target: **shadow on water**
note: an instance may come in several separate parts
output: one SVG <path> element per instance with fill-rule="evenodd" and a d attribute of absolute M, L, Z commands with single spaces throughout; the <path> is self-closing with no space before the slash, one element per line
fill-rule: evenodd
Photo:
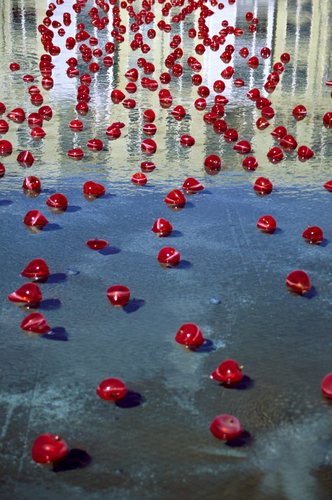
<path fill-rule="evenodd" d="M 70 213 L 74 213 L 79 211 L 82 210 L 80 206 L 77 206 L 71 205 L 69 206 L 68 206 L 66 211 Z"/>
<path fill-rule="evenodd" d="M 225 442 L 226 445 L 230 447 L 242 447 L 250 445 L 252 441 L 252 437 L 250 433 L 247 431 L 243 431 L 241 435 L 238 438 L 230 440 Z"/>
<path fill-rule="evenodd" d="M 303 296 L 304 298 L 309 300 L 317 296 L 318 294 L 316 288 L 313 286 L 312 286 L 309 292 L 305 293 Z"/>
<path fill-rule="evenodd" d="M 133 298 L 127 305 L 123 307 L 123 310 L 128 314 L 135 312 L 139 309 L 145 305 L 145 301 L 143 299 L 139 299 Z"/>
<path fill-rule="evenodd" d="M 44 338 L 48 340 L 61 341 L 68 341 L 68 334 L 65 328 L 61 327 L 55 327 L 48 333 L 43 335 L 43 339 Z"/>
<path fill-rule="evenodd" d="M 188 269 L 192 267 L 192 265 L 189 261 L 185 260 L 181 260 L 179 264 L 175 267 L 178 269 Z"/>
<path fill-rule="evenodd" d="M 227 389 L 232 390 L 246 390 L 254 387 L 254 380 L 249 377 L 250 376 L 244 375 L 241 381 L 235 384 L 230 385 L 224 384 L 220 384 Z"/>
<path fill-rule="evenodd" d="M 86 451 L 79 449 L 71 449 L 67 455 L 61 460 L 53 464 L 53 471 L 57 473 L 58 472 L 66 471 L 85 468 L 91 464 L 92 458 Z"/>
<path fill-rule="evenodd" d="M 0 200 L 0 206 L 8 206 L 13 204 L 14 203 L 10 200 Z"/>
<path fill-rule="evenodd" d="M 170 238 L 175 238 L 182 237 L 183 235 L 183 233 L 182 232 L 177 230 L 173 230 L 171 234 L 167 237 Z"/>
<path fill-rule="evenodd" d="M 62 229 L 62 228 L 59 224 L 53 223 L 49 223 L 43 228 L 43 232 L 57 231 L 58 230 Z"/>
<path fill-rule="evenodd" d="M 120 248 L 116 247 L 107 247 L 99 251 L 99 254 L 106 256 L 110 255 L 114 255 L 119 253 L 121 252 Z"/>
<path fill-rule="evenodd" d="M 44 299 L 46 300 L 42 300 L 39 307 L 42 310 L 53 310 L 57 309 L 61 307 L 61 301 L 58 299 Z"/>
<path fill-rule="evenodd" d="M 57 283 L 61 283 L 65 281 L 66 281 L 67 277 L 65 273 L 53 273 L 48 277 L 47 282 L 48 283 L 52 284 Z"/>
<path fill-rule="evenodd" d="M 212 352 L 216 350 L 216 348 L 213 342 L 209 339 L 205 339 L 204 342 L 199 348 L 195 349 L 196 352 L 201 353 L 207 353 Z"/>
<path fill-rule="evenodd" d="M 123 398 L 117 401 L 116 401 L 115 405 L 120 408 L 126 409 L 136 407 L 141 405 L 145 400 L 141 394 L 137 392 L 132 391 L 128 391 L 127 395 Z"/>

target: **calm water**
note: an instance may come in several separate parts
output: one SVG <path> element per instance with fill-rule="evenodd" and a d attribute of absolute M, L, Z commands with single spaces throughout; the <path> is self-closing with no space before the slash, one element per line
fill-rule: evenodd
<path fill-rule="evenodd" d="M 139 105 L 131 111 L 111 103 L 110 90 L 126 87 L 125 71 L 135 65 L 140 53 L 131 51 L 128 40 L 119 46 L 113 67 L 92 77 L 90 112 L 84 119 L 85 131 L 73 135 L 67 124 L 75 117 L 77 80 L 65 76 L 66 60 L 79 52 L 65 50 L 65 36 L 75 36 L 77 22 L 88 22 L 87 9 L 76 18 L 69 0 L 52 16 L 61 22 L 64 10 L 72 12 L 73 23 L 57 41 L 62 49 L 53 72 L 55 87 L 49 92 L 43 91 L 44 103 L 53 106 L 54 118 L 43 125 L 47 135 L 43 141 L 31 140 L 27 124 L 12 124 L 5 138 L 14 142 L 13 156 L 2 159 L 7 173 L 0 181 L 1 253 L 0 351 L 1 357 L 0 427 L 1 437 L 0 498 L 31 499 L 169 499 L 178 498 L 298 500 L 329 499 L 332 491 L 331 406 L 320 395 L 320 381 L 331 369 L 332 248 L 331 195 L 321 187 L 331 176 L 332 132 L 322 126 L 322 115 L 331 109 L 331 96 L 325 80 L 331 79 L 331 41 L 332 3 L 328 0 L 241 0 L 208 18 L 211 35 L 218 32 L 223 19 L 246 30 L 242 38 L 227 37 L 227 43 L 235 43 L 234 64 L 235 76 L 246 81 L 244 88 L 235 88 L 229 79 L 224 93 L 229 100 L 225 116 L 229 126 L 237 128 L 241 139 L 250 140 L 260 166 L 255 174 L 242 170 L 242 156 L 212 130 L 192 104 L 197 96 L 186 61 L 198 41 L 187 38 L 186 31 L 197 22 L 197 15 L 188 16 L 181 27 L 175 26 L 171 34 L 159 32 L 145 58 L 155 64 L 157 80 L 174 33 L 182 36 L 184 75 L 170 83 L 174 106 L 181 103 L 189 113 L 182 122 L 175 122 L 168 110 L 159 108 L 158 95 L 140 87 L 134 97 Z M 20 105 L 29 113 L 34 111 L 21 76 L 28 72 L 38 77 L 39 56 L 43 53 L 37 28 L 44 17 L 48 2 L 37 0 L 2 0 L 0 4 L 0 99 L 9 110 Z M 44 298 L 40 308 L 54 332 L 41 338 L 26 335 L 19 326 L 26 313 L 6 300 L 8 294 L 26 282 L 19 274 L 30 260 L 39 256 L 47 260 L 53 276 L 41 286 Z M 92 461 L 86 468 L 53 472 L 35 465 L 29 455 L 35 436 L 47 432 L 60 434 L 73 449 L 86 450 Z M 292 58 L 271 98 L 276 116 L 265 131 L 258 131 L 254 125 L 260 114 L 245 96 L 250 87 L 261 88 L 272 66 L 287 49 Z M 152 158 L 157 166 L 145 188 L 136 188 L 129 180 L 146 158 L 140 150 L 144 109 L 152 107 L 156 110 L 158 152 Z M 288 152 L 283 162 L 272 166 L 265 155 L 275 142 L 269 132 L 281 123 L 299 140 L 313 149 L 316 157 L 303 164 Z M 240 419 L 248 435 L 242 447 L 229 446 L 215 439 L 208 430 L 211 420 L 220 413 L 232 413 Z M 100 380 L 113 376 L 122 378 L 136 397 L 131 408 L 105 404 L 94 393 Z M 250 381 L 244 389 L 226 389 L 208 379 L 211 372 L 226 358 L 238 359 Z M 180 187 L 187 176 L 197 177 L 207 189 L 189 200 L 185 209 L 174 214 L 162 202 L 168 191 Z M 177 329 L 185 322 L 196 322 L 213 347 L 202 352 L 188 352 L 173 341 Z M 315 291 L 310 298 L 289 295 L 284 284 L 287 274 L 298 267 L 309 273 Z M 126 311 L 112 308 L 106 298 L 106 289 L 117 282 L 129 285 L 134 300 Z M 211 87 L 225 66 L 218 57 L 222 50 L 196 57 L 203 63 L 203 83 Z M 182 263 L 177 269 L 160 269 L 156 257 L 161 246 L 172 245 L 181 252 Z M 29 232 L 22 223 L 26 211 L 39 208 L 51 222 L 39 235 Z M 237 52 L 244 46 L 258 56 L 262 46 L 271 46 L 272 56 L 252 71 Z M 109 194 L 91 203 L 82 196 L 83 182 L 90 179 L 104 183 Z M 44 201 L 55 191 L 67 195 L 70 207 L 62 216 L 49 212 Z M 321 225 L 326 239 L 321 247 L 306 245 L 300 234 L 309 225 Z M 161 241 L 149 230 L 157 217 L 169 218 L 175 230 L 171 238 Z M 21 187 L 25 175 L 38 175 L 44 189 L 38 198 L 24 197 Z M 257 232 L 256 220 L 266 212 L 275 216 L 279 229 L 272 237 Z M 272 195 L 256 197 L 251 185 L 259 175 L 269 177 L 275 186 Z M 223 168 L 217 176 L 208 176 L 203 167 L 204 158 L 212 153 L 222 156 Z M 17 150 L 31 149 L 36 159 L 32 169 L 24 169 L 16 163 Z M 108 143 L 104 130 L 114 121 L 125 121 L 122 138 Z M 84 242 L 95 237 L 108 239 L 111 252 L 91 252 Z M 251 9 L 260 21 L 256 35 L 248 35 L 245 13 Z M 95 136 L 104 140 L 104 151 L 94 154 L 86 148 L 87 141 Z M 308 108 L 308 118 L 296 123 L 290 112 L 299 103 Z M 82 147 L 86 153 L 83 161 L 75 162 L 65 156 L 71 147 Z M 196 138 L 195 148 L 182 148 L 178 137 L 187 132 Z M 101 48 L 112 37 L 107 31 L 95 32 Z M 22 64 L 19 73 L 10 73 L 8 67 L 13 60 Z M 161 5 L 153 6 L 157 22 L 161 17 Z M 123 24 L 130 23 L 123 10 Z"/>

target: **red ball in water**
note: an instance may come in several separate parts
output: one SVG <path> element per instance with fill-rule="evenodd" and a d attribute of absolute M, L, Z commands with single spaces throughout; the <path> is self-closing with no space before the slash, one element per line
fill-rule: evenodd
<path fill-rule="evenodd" d="M 6 120 L 2 120 L 1 118 L 0 123 L 0 134 L 6 134 L 8 132 L 9 126 L 8 122 Z"/>
<path fill-rule="evenodd" d="M 32 210 L 28 212 L 27 213 L 24 218 L 24 224 L 32 228 L 41 229 L 45 226 L 48 222 L 47 218 L 39 211 L 37 210 Z"/>
<path fill-rule="evenodd" d="M 180 142 L 182 146 L 187 147 L 191 147 L 195 144 L 195 140 L 192 136 L 183 134 L 180 138 Z"/>
<path fill-rule="evenodd" d="M 204 166 L 207 171 L 210 172 L 216 173 L 220 171 L 221 169 L 221 159 L 219 156 L 212 154 L 208 156 L 207 156 L 204 161 Z"/>
<path fill-rule="evenodd" d="M 268 151 L 267 156 L 270 162 L 274 164 L 278 163 L 283 160 L 284 156 L 283 152 L 282 151 L 279 147 L 275 146 L 276 147 L 273 147 Z"/>
<path fill-rule="evenodd" d="M 48 464 L 57 462 L 67 456 L 69 452 L 68 444 L 60 437 L 56 435 L 50 434 L 44 434 L 37 437 L 33 444 L 32 449 L 32 458 L 36 463 L 43 464 Z"/>
<path fill-rule="evenodd" d="M 108 241 L 107 241 L 103 239 L 99 239 L 95 238 L 97 239 L 92 239 L 87 241 L 86 244 L 90 249 L 99 251 L 105 248 L 110 245 L 109 244 Z"/>
<path fill-rule="evenodd" d="M 167 194 L 164 200 L 165 203 L 172 208 L 177 209 L 182 208 L 184 207 L 186 203 L 186 199 L 182 192 L 180 190 L 176 189 L 174 190 L 173 190 Z"/>
<path fill-rule="evenodd" d="M 171 247 L 164 247 L 159 251 L 158 256 L 158 260 L 159 264 L 163 267 L 174 267 L 178 265 L 180 261 L 180 254 L 175 248 Z"/>
<path fill-rule="evenodd" d="M 286 285 L 289 291 L 302 295 L 309 292 L 311 289 L 311 284 L 310 279 L 307 273 L 302 270 L 295 270 L 288 275 L 286 279 Z"/>
<path fill-rule="evenodd" d="M 323 123 L 326 128 L 332 128 L 332 112 L 326 112 L 323 117 Z"/>
<path fill-rule="evenodd" d="M 93 181 L 87 181 L 83 186 L 83 192 L 85 196 L 96 198 L 100 197 L 104 195 L 106 191 L 105 187 L 101 184 Z"/>
<path fill-rule="evenodd" d="M 25 121 L 26 117 L 24 110 L 21 108 L 15 108 L 8 113 L 7 116 L 10 120 L 16 123 L 22 123 Z"/>
<path fill-rule="evenodd" d="M 237 152 L 241 154 L 247 154 L 251 152 L 251 145 L 248 141 L 244 140 L 241 140 L 234 145 L 233 149 Z"/>
<path fill-rule="evenodd" d="M 49 277 L 50 273 L 48 266 L 45 260 L 40 258 L 36 258 L 29 262 L 29 263 L 20 274 L 25 277 L 34 281 L 43 282 L 47 281 L 48 277 Z"/>
<path fill-rule="evenodd" d="M 80 160 L 84 157 L 84 153 L 82 149 L 80 148 L 73 148 L 75 149 L 68 150 L 67 155 L 70 158 L 76 160 Z"/>
<path fill-rule="evenodd" d="M 79 132 L 83 130 L 84 126 L 82 122 L 83 121 L 77 120 L 72 120 L 69 124 L 70 129 L 75 132 Z"/>
<path fill-rule="evenodd" d="M 66 211 L 66 210 L 68 206 L 68 201 L 65 195 L 64 195 L 60 193 L 56 193 L 49 196 L 46 202 L 47 205 L 51 208 L 58 211 Z"/>
<path fill-rule="evenodd" d="M 239 420 L 235 417 L 231 415 L 227 414 L 222 414 L 224 415 L 219 415 L 215 417 L 210 426 L 210 430 L 213 435 L 217 438 L 226 441 L 230 441 L 239 438 L 243 432 L 242 426 Z"/>
<path fill-rule="evenodd" d="M 142 141 L 141 145 L 141 149 L 145 154 L 149 154 L 150 155 L 155 153 L 157 149 L 157 145 L 155 141 L 151 139 L 146 139 Z"/>
<path fill-rule="evenodd" d="M 173 229 L 172 224 L 168 221 L 167 220 L 162 218 L 158 218 L 154 223 L 152 227 L 152 231 L 160 237 L 166 237 L 170 235 Z"/>
<path fill-rule="evenodd" d="M 255 171 L 258 167 L 258 162 L 256 158 L 251 156 L 247 156 L 249 157 L 244 158 L 242 162 L 242 165 L 245 170 L 251 171 Z"/>
<path fill-rule="evenodd" d="M 256 226 L 259 229 L 263 232 L 267 233 L 272 234 L 275 232 L 277 225 L 276 220 L 270 215 L 264 215 L 258 219 Z"/>
<path fill-rule="evenodd" d="M 39 179 L 37 177 L 33 176 L 29 176 L 25 178 L 22 185 L 23 190 L 28 192 L 30 191 L 35 193 L 39 193 L 41 190 L 41 183 Z"/>
<path fill-rule="evenodd" d="M 107 295 L 108 299 L 113 306 L 118 307 L 123 307 L 127 305 L 129 301 L 130 297 L 130 289 L 127 287 L 123 285 L 116 285 L 109 287 L 107 291 Z"/>
<path fill-rule="evenodd" d="M 241 381 L 243 377 L 242 368 L 236 361 L 230 359 L 222 362 L 211 374 L 211 378 L 221 383 L 229 386 L 237 383 Z"/>
<path fill-rule="evenodd" d="M 175 338 L 176 342 L 188 348 L 192 349 L 196 349 L 203 345 L 205 340 L 201 331 L 197 325 L 192 323 L 186 323 L 181 326 L 176 334 Z"/>
<path fill-rule="evenodd" d="M 96 390 L 96 392 L 100 398 L 109 401 L 117 401 L 124 398 L 128 394 L 128 390 L 124 382 L 119 379 L 115 378 L 108 378 L 101 381 Z"/>
<path fill-rule="evenodd" d="M 298 105 L 292 110 L 292 114 L 297 121 L 300 121 L 304 119 L 307 115 L 307 110 L 305 106 L 303 105 Z"/>
<path fill-rule="evenodd" d="M 131 179 L 132 183 L 136 185 L 142 186 L 146 185 L 147 181 L 147 178 L 145 174 L 141 172 L 134 173 Z"/>
<path fill-rule="evenodd" d="M 314 152 L 308 147 L 304 145 L 299 147 L 297 152 L 298 158 L 299 160 L 303 162 L 308 160 L 312 158 L 314 156 Z"/>
<path fill-rule="evenodd" d="M 310 226 L 302 233 L 302 237 L 310 243 L 313 244 L 320 244 L 323 240 L 324 239 L 323 230 L 318 226 Z"/>
<path fill-rule="evenodd" d="M 256 193 L 262 195 L 266 195 L 271 193 L 273 188 L 273 186 L 270 180 L 266 178 L 262 177 L 259 177 L 255 182 L 253 188 Z"/>
<path fill-rule="evenodd" d="M 329 399 L 332 399 L 332 373 L 328 373 L 323 379 L 321 383 L 321 391 L 323 395 Z"/>
<path fill-rule="evenodd" d="M 142 172 L 152 172 L 156 167 L 154 163 L 150 161 L 142 161 L 140 167 Z"/>
<path fill-rule="evenodd" d="M 185 180 L 182 186 L 182 190 L 183 190 L 185 194 L 194 194 L 200 191 L 204 190 L 204 186 L 196 179 L 192 177 L 190 177 Z"/>
<path fill-rule="evenodd" d="M 91 139 L 87 142 L 87 146 L 91 151 L 96 152 L 101 151 L 103 148 L 103 143 L 100 139 L 94 138 L 92 139 Z"/>
<path fill-rule="evenodd" d="M 29 306 L 37 306 L 41 302 L 42 298 L 42 294 L 39 287 L 34 283 L 28 283 L 23 285 L 15 291 L 8 295 L 8 300 L 12 302 L 20 305 Z"/>
<path fill-rule="evenodd" d="M 48 333 L 51 329 L 47 322 L 45 318 L 42 313 L 33 312 L 24 318 L 20 326 L 22 330 L 33 333 L 40 334 L 44 334 Z"/>

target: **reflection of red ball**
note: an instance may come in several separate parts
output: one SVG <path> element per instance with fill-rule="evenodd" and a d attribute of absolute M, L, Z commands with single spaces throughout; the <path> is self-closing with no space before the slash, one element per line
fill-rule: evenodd
<path fill-rule="evenodd" d="M 37 437 L 32 447 L 32 459 L 36 462 L 40 464 L 46 464 L 55 462 L 64 458 L 69 452 L 68 446 L 64 440 L 60 437 L 56 435 L 50 434 L 44 434 Z"/>
<path fill-rule="evenodd" d="M 96 392 L 100 398 L 105 400 L 112 401 L 116 401 L 121 399 L 125 397 L 128 392 L 125 383 L 120 380 L 116 378 L 109 378 L 102 381 L 97 387 Z"/>

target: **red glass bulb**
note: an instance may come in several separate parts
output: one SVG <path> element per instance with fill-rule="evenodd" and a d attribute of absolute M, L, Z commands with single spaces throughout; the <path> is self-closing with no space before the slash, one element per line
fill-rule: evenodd
<path fill-rule="evenodd" d="M 75 132 L 79 132 L 83 130 L 84 127 L 83 123 L 79 120 L 72 120 L 69 124 L 70 129 Z"/>
<path fill-rule="evenodd" d="M 22 123 L 25 121 L 26 117 L 24 110 L 21 108 L 15 108 L 8 113 L 7 116 L 10 120 L 16 123 Z"/>
<path fill-rule="evenodd" d="M 180 142 L 182 146 L 187 147 L 191 147 L 195 144 L 195 140 L 192 136 L 188 135 L 182 135 L 180 138 Z"/>
<path fill-rule="evenodd" d="M 145 154 L 149 154 L 150 155 L 155 153 L 157 149 L 157 145 L 155 141 L 152 139 L 146 139 L 142 141 L 141 145 L 141 149 Z"/>
<path fill-rule="evenodd" d="M 113 103 L 116 104 L 120 103 L 125 97 L 125 95 L 121 90 L 117 89 L 113 89 L 111 93 L 111 98 Z"/>
<path fill-rule="evenodd" d="M 287 136 L 287 129 L 283 126 L 277 126 L 271 133 L 272 136 L 279 140 L 283 138 L 286 134 Z"/>
<path fill-rule="evenodd" d="M 38 193 L 41 191 L 41 183 L 39 179 L 37 177 L 33 176 L 29 176 L 24 179 L 23 184 L 22 186 L 23 190 Z"/>
<path fill-rule="evenodd" d="M 68 201 L 65 195 L 64 195 L 60 193 L 56 193 L 49 196 L 49 197 L 46 202 L 47 205 L 51 208 L 60 211 L 64 211 L 67 209 L 68 205 Z"/>
<path fill-rule="evenodd" d="M 151 109 L 145 109 L 143 113 L 143 120 L 146 122 L 150 123 L 154 122 L 155 118 L 155 112 Z"/>
<path fill-rule="evenodd" d="M 95 238 L 97 239 L 92 239 L 87 241 L 86 244 L 90 249 L 99 251 L 105 248 L 110 245 L 109 244 L 108 241 L 107 241 L 103 239 L 99 239 Z"/>
<path fill-rule="evenodd" d="M 156 167 L 154 163 L 150 161 L 144 161 L 142 162 L 140 167 L 142 172 L 152 172 Z"/>
<path fill-rule="evenodd" d="M 108 299 L 113 306 L 118 307 L 123 307 L 127 305 L 129 301 L 130 297 L 130 289 L 127 287 L 123 285 L 116 285 L 109 287 L 107 291 L 107 295 Z"/>
<path fill-rule="evenodd" d="M 283 160 L 284 156 L 282 150 L 278 147 L 274 146 L 276 147 L 273 147 L 268 151 L 267 156 L 270 162 L 274 164 L 275 164 Z"/>
<path fill-rule="evenodd" d="M 42 298 L 42 294 L 39 287 L 34 283 L 28 283 L 23 285 L 15 291 L 8 295 L 8 300 L 12 302 L 20 305 L 31 306 L 37 306 L 41 302 Z"/>
<path fill-rule="evenodd" d="M 262 195 L 266 195 L 271 193 L 273 188 L 273 186 L 270 180 L 266 178 L 262 177 L 259 177 L 255 182 L 253 187 L 256 193 Z"/>
<path fill-rule="evenodd" d="M 201 331 L 197 325 L 192 323 L 186 323 L 181 326 L 176 334 L 175 339 L 176 342 L 188 348 L 192 349 L 196 349 L 203 345 L 205 340 Z"/>
<path fill-rule="evenodd" d="M 167 194 L 164 200 L 165 203 L 172 208 L 178 209 L 184 207 L 186 203 L 186 199 L 182 192 L 180 190 L 176 189 L 174 190 L 173 190 Z"/>
<path fill-rule="evenodd" d="M 214 172 L 216 173 L 220 171 L 221 169 L 221 159 L 219 156 L 212 154 L 205 158 L 204 163 L 205 169 L 209 172 Z"/>
<path fill-rule="evenodd" d="M 93 197 L 97 198 L 102 196 L 104 195 L 106 191 L 105 187 L 101 184 L 93 181 L 87 181 L 83 186 L 83 194 L 89 197 Z"/>
<path fill-rule="evenodd" d="M 22 330 L 29 332 L 39 334 L 44 334 L 48 333 L 51 329 L 51 328 L 48 324 L 45 318 L 41 313 L 33 312 L 24 318 L 20 326 Z"/>
<path fill-rule="evenodd" d="M 154 136 L 156 134 L 157 130 L 157 128 L 155 124 L 153 123 L 145 123 L 143 127 L 143 131 L 146 135 L 150 136 Z"/>
<path fill-rule="evenodd" d="M 50 106 L 46 105 L 39 108 L 38 112 L 42 117 L 43 119 L 48 121 L 51 120 L 52 116 L 53 116 L 53 112 Z"/>
<path fill-rule="evenodd" d="M 319 244 L 323 241 L 324 237 L 323 232 L 321 228 L 317 226 L 310 226 L 302 233 L 302 237 L 310 243 L 313 244 Z"/>
<path fill-rule="evenodd" d="M 332 180 L 330 180 L 326 182 L 323 186 L 325 189 L 331 192 L 332 192 Z"/>
<path fill-rule="evenodd" d="M 32 128 L 30 134 L 32 138 L 37 139 L 41 139 L 45 137 L 46 135 L 46 133 L 43 128 L 36 126 Z"/>
<path fill-rule="evenodd" d="M 244 140 L 241 140 L 234 145 L 233 149 L 237 152 L 241 154 L 247 154 L 251 152 L 251 145 L 248 141 Z"/>
<path fill-rule="evenodd" d="M 163 267 L 174 267 L 178 265 L 180 261 L 180 254 L 175 248 L 171 247 L 164 247 L 159 251 L 158 256 L 158 260 L 159 264 Z"/>
<path fill-rule="evenodd" d="M 285 150 L 292 150 L 296 149 L 298 145 L 296 140 L 295 139 L 292 135 L 286 134 L 280 141 L 280 146 Z"/>
<path fill-rule="evenodd" d="M 300 121 L 304 119 L 307 115 L 307 110 L 305 106 L 303 105 L 297 105 L 292 111 L 292 113 L 294 117 L 297 121 Z"/>
<path fill-rule="evenodd" d="M 92 139 L 90 139 L 87 143 L 87 147 L 92 151 L 97 152 L 102 150 L 103 148 L 103 143 L 100 139 L 94 138 Z"/>
<path fill-rule="evenodd" d="M 211 374 L 211 378 L 220 382 L 226 385 L 232 385 L 237 383 L 241 381 L 243 377 L 242 369 L 236 361 L 230 359 L 222 362 Z"/>
<path fill-rule="evenodd" d="M 28 117 L 28 124 L 30 128 L 38 127 L 42 127 L 43 123 L 43 119 L 39 113 L 30 113 Z"/>
<path fill-rule="evenodd" d="M 82 149 L 80 148 L 76 148 L 68 150 L 67 155 L 70 158 L 76 160 L 80 160 L 84 157 L 84 153 Z"/>
<path fill-rule="evenodd" d="M 311 284 L 310 279 L 307 273 L 302 270 L 295 270 L 288 275 L 286 279 L 286 285 L 289 290 L 295 293 L 302 295 L 310 291 L 311 289 Z"/>
<path fill-rule="evenodd" d="M 152 231 L 158 235 L 156 236 L 162 237 L 166 237 L 170 235 L 173 229 L 172 224 L 168 221 L 167 220 L 162 218 L 158 218 L 154 223 L 152 227 Z"/>
<path fill-rule="evenodd" d="M 251 156 L 247 156 L 249 157 L 244 158 L 242 162 L 242 165 L 245 170 L 251 171 L 255 171 L 258 167 L 258 162 L 256 158 Z"/>
<path fill-rule="evenodd" d="M 32 210 L 28 212 L 27 213 L 24 218 L 24 224 L 32 228 L 41 229 L 45 226 L 48 222 L 47 218 L 39 211 L 37 210 Z"/>
<path fill-rule="evenodd" d="M 38 258 L 29 262 L 29 263 L 20 274 L 25 277 L 34 281 L 43 282 L 47 281 L 48 277 L 49 277 L 50 273 L 48 266 L 45 260 L 40 258 Z"/>
<path fill-rule="evenodd" d="M 100 382 L 96 390 L 96 392 L 101 399 L 109 401 L 117 401 L 124 398 L 128 394 L 128 390 L 124 382 L 119 379 L 115 378 L 109 378 Z"/>
<path fill-rule="evenodd" d="M 133 174 L 133 175 L 131 179 L 132 183 L 136 185 L 143 186 L 147 183 L 147 178 L 145 174 L 141 172 L 140 172 Z"/>
<path fill-rule="evenodd" d="M 259 229 L 263 232 L 267 233 L 272 234 L 275 232 L 277 225 L 276 220 L 270 215 L 264 215 L 258 219 L 256 226 Z"/>
<path fill-rule="evenodd" d="M 308 160 L 312 158 L 314 156 L 314 152 L 308 147 L 304 145 L 299 147 L 297 152 L 298 158 L 299 160 L 303 162 Z"/>
<path fill-rule="evenodd" d="M 17 157 L 17 162 L 21 164 L 22 166 L 26 167 L 30 167 L 32 166 L 34 162 L 34 158 L 31 152 L 29 151 L 23 151 L 19 153 Z"/>
<path fill-rule="evenodd" d="M 32 449 L 32 458 L 36 463 L 43 464 L 47 464 L 54 463 L 64 458 L 69 453 L 69 449 L 67 443 L 60 437 L 56 435 L 50 434 L 44 434 L 37 437 L 33 444 Z"/>
<path fill-rule="evenodd" d="M 185 194 L 194 194 L 200 191 L 204 190 L 204 186 L 196 179 L 192 177 L 190 177 L 185 180 L 182 186 L 182 190 L 183 190 Z"/>
<path fill-rule="evenodd" d="M 239 437 L 240 437 L 243 432 L 242 426 L 239 420 L 235 417 L 231 415 L 227 414 L 222 414 L 224 415 L 219 415 L 215 417 L 210 426 L 210 430 L 213 435 L 217 438 L 226 441 L 230 441 Z"/>
<path fill-rule="evenodd" d="M 183 106 L 179 105 L 173 109 L 171 113 L 174 118 L 178 121 L 180 121 L 186 116 L 186 112 Z"/>
<path fill-rule="evenodd" d="M 321 390 L 323 395 L 329 399 L 332 399 L 332 373 L 328 373 L 323 379 L 321 383 Z"/>
<path fill-rule="evenodd" d="M 234 129 L 232 128 L 230 128 L 226 130 L 224 134 L 224 138 L 226 142 L 233 142 L 238 140 L 238 132 Z"/>

